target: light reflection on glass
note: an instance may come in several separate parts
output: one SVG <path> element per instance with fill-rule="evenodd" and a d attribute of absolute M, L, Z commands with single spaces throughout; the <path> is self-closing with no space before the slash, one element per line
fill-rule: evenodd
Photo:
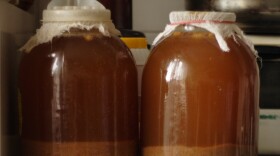
<path fill-rule="evenodd" d="M 56 71 L 58 67 L 58 58 L 55 58 L 55 60 L 52 67 L 52 74 L 54 77 L 54 74 Z"/>
<path fill-rule="evenodd" d="M 65 56 L 60 57 L 62 56 L 55 54 L 51 54 L 52 57 L 54 57 L 54 61 L 52 65 L 52 70 L 51 70 L 53 78 L 53 90 L 52 109 L 52 124 L 53 122 L 52 128 L 53 134 L 57 134 L 53 136 L 53 140 L 61 140 L 62 136 L 61 126 L 63 121 L 62 120 L 61 112 L 62 110 L 63 103 L 60 102 L 61 96 L 61 76 L 63 76 L 64 57 Z"/>
<path fill-rule="evenodd" d="M 174 59 L 174 61 L 173 61 L 169 64 L 167 68 L 166 81 L 169 82 L 172 80 L 181 80 L 185 79 L 186 75 L 186 70 L 186 66 L 183 66 L 183 62 L 178 59 Z"/>
<path fill-rule="evenodd" d="M 192 31 L 196 28 L 193 26 L 192 26 L 187 25 L 184 27 L 185 31 Z"/>
<path fill-rule="evenodd" d="M 182 126 L 186 120 L 187 106 L 187 96 L 186 83 L 187 69 L 186 64 L 185 64 L 179 59 L 174 59 L 174 60 L 170 62 L 167 68 L 166 80 L 168 85 L 168 90 L 165 95 L 164 108 L 164 124 L 163 122 L 164 130 L 164 139 L 163 137 L 164 144 L 172 145 L 176 145 L 180 139 L 182 139 L 181 140 L 186 138 L 186 133 L 181 130 L 185 128 Z"/>

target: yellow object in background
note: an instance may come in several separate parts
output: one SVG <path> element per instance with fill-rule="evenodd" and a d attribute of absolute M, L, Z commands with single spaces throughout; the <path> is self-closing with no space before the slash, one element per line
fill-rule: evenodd
<path fill-rule="evenodd" d="M 146 38 L 142 37 L 122 37 L 121 40 L 131 49 L 143 49 L 147 48 L 147 42 Z"/>

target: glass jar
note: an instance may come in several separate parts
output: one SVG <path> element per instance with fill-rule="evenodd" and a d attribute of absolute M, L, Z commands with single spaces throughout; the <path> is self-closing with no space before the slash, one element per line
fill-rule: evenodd
<path fill-rule="evenodd" d="M 97 28 L 93 28 L 89 30 L 77 28 L 72 28 L 68 31 L 66 31 L 61 35 L 54 37 L 51 41 L 37 45 L 28 53 L 24 53 L 20 64 L 19 85 L 22 101 L 22 131 L 21 135 L 22 143 L 22 154 L 25 156 L 90 156 L 96 155 L 101 156 L 136 156 L 138 151 L 138 125 L 137 84 L 137 70 L 131 53 L 127 46 L 115 35 L 106 36 Z"/>
<path fill-rule="evenodd" d="M 176 12 L 170 15 L 172 23 L 169 30 L 164 31 L 170 33 L 169 35 L 163 33 L 165 37 L 153 48 L 150 56 L 144 69 L 142 85 L 142 113 L 141 122 L 142 156 L 242 156 L 257 156 L 258 113 L 259 87 L 259 73 L 256 61 L 256 56 L 253 52 L 252 46 L 244 37 L 240 31 L 235 32 L 236 28 L 233 20 L 228 21 L 227 17 L 235 18 L 234 14 L 199 12 Z M 225 36 L 228 31 L 232 31 L 231 35 Z M 227 47 L 229 51 L 223 52 Z M 219 38 L 219 35 L 224 36 L 224 38 Z"/>

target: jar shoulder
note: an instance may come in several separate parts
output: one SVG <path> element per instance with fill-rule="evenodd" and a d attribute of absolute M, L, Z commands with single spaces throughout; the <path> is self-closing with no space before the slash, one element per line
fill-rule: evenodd
<path fill-rule="evenodd" d="M 36 60 L 52 58 L 57 56 L 62 55 L 67 59 L 93 59 L 96 57 L 100 57 L 106 59 L 118 59 L 122 60 L 129 59 L 133 59 L 131 53 L 129 49 L 118 37 L 112 36 L 110 37 L 91 34 L 87 34 L 83 35 L 64 35 L 60 37 L 55 38 L 50 42 L 41 44 L 32 49 L 32 51 L 28 53 L 24 53 L 22 61 L 26 58 L 30 61 L 32 60 L 36 61 Z"/>
<path fill-rule="evenodd" d="M 179 59 L 184 62 L 188 62 L 188 64 L 194 63 L 201 62 L 201 64 L 211 61 L 215 60 L 216 61 L 220 61 L 226 64 L 229 63 L 247 61 L 256 62 L 256 56 L 251 50 L 242 40 L 237 37 L 230 37 L 225 40 L 230 49 L 229 53 L 221 50 L 216 39 L 214 35 L 210 33 L 189 33 L 183 32 L 185 33 L 176 33 L 168 37 L 163 40 L 152 49 L 151 54 L 149 60 L 156 60 L 169 61 L 173 59 Z"/>
<path fill-rule="evenodd" d="M 145 70 L 154 72 L 159 71 L 164 73 L 173 66 L 176 65 L 176 70 L 177 72 L 179 67 L 185 73 L 189 73 L 202 75 L 207 76 L 217 74 L 222 75 L 220 74 L 235 75 L 258 75 L 258 67 L 256 62 L 257 58 L 247 45 L 240 39 L 231 37 L 226 39 L 226 41 L 230 49 L 230 52 L 223 52 L 220 48 L 217 42 L 215 37 L 210 33 L 195 34 L 187 33 L 182 34 L 174 34 L 168 37 L 154 47 L 149 58 Z"/>
<path fill-rule="evenodd" d="M 81 70 L 89 72 L 86 73 L 91 73 L 97 70 L 99 71 L 124 72 L 128 71 L 136 74 L 136 67 L 132 55 L 130 51 L 126 46 L 119 38 L 115 37 L 95 37 L 95 36 L 87 38 L 83 36 L 68 37 L 62 36 L 64 37 L 55 38 L 52 42 L 41 44 L 33 49 L 30 53 L 23 54 L 20 65 L 20 73 L 24 73 L 28 71 L 39 72 L 43 71 L 47 73 L 52 74 L 54 70 L 59 71 L 68 69 L 69 72 L 79 73 Z"/>

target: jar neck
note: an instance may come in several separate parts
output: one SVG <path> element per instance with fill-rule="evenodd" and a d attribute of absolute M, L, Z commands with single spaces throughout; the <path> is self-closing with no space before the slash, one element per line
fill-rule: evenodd
<path fill-rule="evenodd" d="M 73 36 L 88 35 L 101 36 L 105 36 L 98 30 L 99 29 L 93 28 L 89 30 L 76 28 L 72 28 L 68 31 L 63 33 L 62 35 L 65 36 Z"/>
<path fill-rule="evenodd" d="M 207 30 L 203 28 L 198 27 L 189 25 L 181 25 L 183 26 L 179 26 L 175 31 L 176 32 L 189 32 L 194 33 L 198 32 L 205 33 L 212 33 Z"/>

